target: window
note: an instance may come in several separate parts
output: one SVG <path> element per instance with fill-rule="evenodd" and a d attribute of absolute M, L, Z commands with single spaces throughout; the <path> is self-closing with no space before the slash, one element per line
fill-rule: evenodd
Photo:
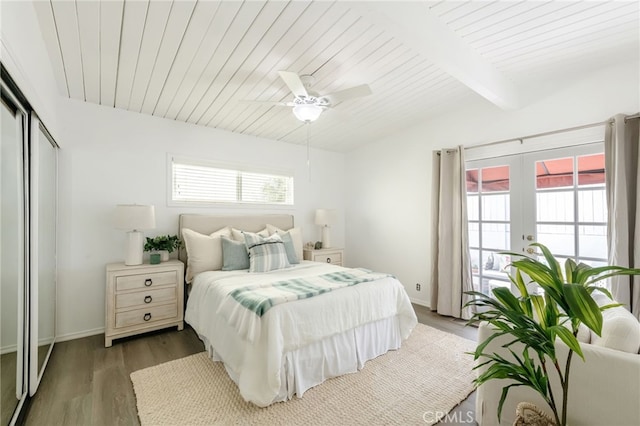
<path fill-rule="evenodd" d="M 171 191 L 170 198 L 172 203 L 198 205 L 216 203 L 250 204 L 293 205 L 293 174 L 279 171 L 252 170 L 248 168 L 203 161 L 181 158 L 170 156 Z"/>
<path fill-rule="evenodd" d="M 568 257 L 595 267 L 607 264 L 607 212 L 605 186 L 605 162 L 602 143 L 595 143 L 488 159 L 467 161 L 466 177 L 469 244 L 474 288 L 482 293 L 489 294 L 497 287 L 509 287 L 510 283 L 507 275 L 510 256 L 500 252 L 509 251 L 534 256 L 538 255 L 538 249 L 529 246 L 533 241 L 546 245 L 562 264 Z M 537 290 L 534 285 L 529 290 Z"/>

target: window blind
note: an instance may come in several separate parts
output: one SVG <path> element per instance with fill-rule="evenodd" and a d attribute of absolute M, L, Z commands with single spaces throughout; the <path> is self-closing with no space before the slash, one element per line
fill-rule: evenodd
<path fill-rule="evenodd" d="M 172 201 L 186 203 L 237 203 L 260 204 L 293 205 L 293 176 L 275 172 L 271 173 L 246 170 L 239 170 L 235 167 L 227 167 L 216 164 L 207 165 L 200 161 L 191 161 L 183 159 L 172 158 L 171 163 L 172 185 Z"/>

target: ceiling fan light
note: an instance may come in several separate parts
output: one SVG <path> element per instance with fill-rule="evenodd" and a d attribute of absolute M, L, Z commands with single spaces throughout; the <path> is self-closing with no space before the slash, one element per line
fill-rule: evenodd
<path fill-rule="evenodd" d="M 301 104 L 293 106 L 293 112 L 297 119 L 304 122 L 312 122 L 318 119 L 322 112 L 322 108 L 320 106 L 312 104 Z"/>

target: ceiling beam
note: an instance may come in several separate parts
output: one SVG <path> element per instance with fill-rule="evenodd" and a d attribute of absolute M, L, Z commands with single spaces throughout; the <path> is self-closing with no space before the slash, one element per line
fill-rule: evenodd
<path fill-rule="evenodd" d="M 401 42 L 442 69 L 457 80 L 502 109 L 514 109 L 518 107 L 517 92 L 515 85 L 490 63 L 474 50 L 468 43 L 445 24 L 422 2 L 392 2 L 374 1 L 372 2 L 354 2 L 349 5 L 368 20 L 378 24 Z"/>

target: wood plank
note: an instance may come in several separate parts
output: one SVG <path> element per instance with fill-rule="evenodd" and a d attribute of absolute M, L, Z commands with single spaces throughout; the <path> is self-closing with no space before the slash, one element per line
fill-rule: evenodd
<path fill-rule="evenodd" d="M 380 25 L 408 46 L 425 57 L 474 91 L 501 108 L 510 109 L 517 107 L 518 101 L 518 95 L 515 85 L 490 63 L 479 54 L 469 43 L 454 32 L 427 8 L 421 3 L 408 3 L 400 10 L 391 3 L 378 2 L 365 5 L 356 2 L 356 7 L 365 18 Z"/>
<path fill-rule="evenodd" d="M 292 99 L 291 92 L 278 75 L 278 71 L 282 70 L 287 71 L 302 72 L 304 67 L 309 60 L 309 52 L 311 45 L 320 48 L 331 43 L 331 30 L 340 24 L 347 12 L 343 8 L 337 7 L 335 3 L 331 4 L 327 2 L 330 7 L 311 16 L 317 19 L 309 24 L 306 29 L 314 29 L 302 31 L 295 29 L 288 34 L 287 38 L 296 42 L 289 49 L 284 51 L 280 59 L 258 85 L 248 93 L 244 99 L 252 99 L 264 101 L 279 101 Z M 243 132 L 247 131 L 247 127 L 256 121 L 256 113 L 260 119 L 271 110 L 263 106 L 254 104 L 247 104 L 243 110 L 242 114 L 224 127 L 234 131 Z M 317 12 L 315 8 L 309 12 Z"/>
<path fill-rule="evenodd" d="M 245 93 L 258 82 L 262 80 L 263 73 L 271 71 L 273 65 L 280 56 L 276 49 L 292 27 L 298 24 L 297 28 L 304 29 L 298 23 L 301 16 L 310 5 L 304 2 L 294 2 L 285 4 L 285 9 L 281 9 L 275 19 L 261 38 L 254 46 L 246 57 L 238 67 L 236 72 L 224 83 L 216 96 L 206 109 L 199 121 L 200 124 L 209 125 L 215 116 L 234 99 L 236 103 L 239 99 L 238 92 Z M 217 127 L 216 123 L 212 124 Z"/>
<path fill-rule="evenodd" d="M 196 3 L 194 14 L 187 28 L 183 42 L 177 52 L 176 56 L 152 113 L 154 115 L 164 117 L 184 78 L 199 52 L 204 47 L 209 49 L 212 43 L 208 39 L 208 35 L 212 30 L 212 25 L 218 9 L 222 3 L 210 1 L 201 2 Z"/>
<path fill-rule="evenodd" d="M 125 3 L 122 27 L 122 40 L 119 65 L 118 70 L 115 106 L 119 108 L 126 109 L 130 103 L 131 92 L 138 62 L 141 43 L 146 22 L 149 0 L 141 0 L 139 1 L 129 1 Z"/>
<path fill-rule="evenodd" d="M 69 97 L 69 88 L 67 83 L 66 74 L 55 21 L 54 20 L 52 5 L 50 1 L 33 2 L 33 3 L 46 47 L 53 70 L 55 79 L 59 93 L 65 97 Z"/>
<path fill-rule="evenodd" d="M 501 40 L 483 50 L 482 54 L 489 59 L 494 60 L 516 53 L 528 52 L 537 45 L 556 44 L 566 41 L 579 39 L 592 36 L 601 31 L 617 30 L 626 23 L 632 23 L 629 29 L 637 34 L 637 17 L 633 17 L 630 13 L 622 13 L 618 10 L 605 11 L 599 8 L 594 8 L 577 15 L 570 16 L 559 21 L 550 22 L 520 32 L 505 40 Z M 622 12 L 631 12 L 631 8 L 623 8 Z"/>
<path fill-rule="evenodd" d="M 115 107 L 115 99 L 120 49 L 122 15 L 124 8 L 124 0 L 118 0 L 116 1 L 100 1 L 101 13 L 100 35 L 101 79 L 101 104 L 107 106 Z"/>
<path fill-rule="evenodd" d="M 243 64 L 251 54 L 279 15 L 286 6 L 286 2 L 267 2 L 263 6 L 234 46 L 228 52 L 223 62 L 215 68 L 215 73 L 210 81 L 210 84 L 201 86 L 204 90 L 196 103 L 191 103 L 188 109 L 186 107 L 181 116 L 187 121 L 192 123 L 203 124 L 202 117 L 213 101 L 219 96 L 221 91 L 241 68 Z"/>
<path fill-rule="evenodd" d="M 52 2 L 52 6 L 65 69 L 69 91 L 69 96 L 74 99 L 85 100 L 84 80 L 81 51 L 75 2 Z"/>
<path fill-rule="evenodd" d="M 157 59 L 164 32 L 174 3 L 167 1 L 151 1 L 148 8 L 146 21 L 141 44 L 138 60 L 129 102 L 127 109 L 131 111 L 141 111 L 147 87 Z"/>
<path fill-rule="evenodd" d="M 219 6 L 215 16 L 196 54 L 172 99 L 168 100 L 169 106 L 164 116 L 165 118 L 176 119 L 182 110 L 188 100 L 193 94 L 198 92 L 207 71 L 214 60 L 219 60 L 220 56 L 216 56 L 227 33 L 236 20 L 243 23 L 247 18 L 238 15 L 243 5 L 241 2 L 222 2 Z"/>
<path fill-rule="evenodd" d="M 301 74 L 314 74 L 318 69 L 338 52 L 346 42 L 355 38 L 362 31 L 367 28 L 368 24 L 362 21 L 359 15 L 339 4 L 334 7 L 340 18 L 330 27 L 315 41 L 310 40 L 311 44 L 304 54 L 293 63 L 288 70 L 297 72 Z M 300 122 L 291 120 L 292 114 L 290 110 L 273 108 L 248 126 L 245 131 L 263 137 L 267 137 L 277 130 L 278 123 L 286 123 L 290 126 L 297 126 Z M 292 95 L 286 85 L 282 84 L 279 92 L 283 98 L 291 99 Z"/>
<path fill-rule="evenodd" d="M 92 103 L 99 104 L 101 87 L 100 76 L 100 2 L 90 1 L 88 2 L 76 2 L 79 28 L 79 37 L 81 49 L 84 81 L 85 96 L 85 100 Z"/>
<path fill-rule="evenodd" d="M 193 14 L 195 10 L 196 0 L 184 0 L 174 3 L 164 32 L 162 36 L 162 40 L 153 70 L 150 76 L 144 96 L 141 111 L 142 113 L 152 114 L 176 58 L 177 53 L 183 43 L 187 28 L 190 24 Z"/>

